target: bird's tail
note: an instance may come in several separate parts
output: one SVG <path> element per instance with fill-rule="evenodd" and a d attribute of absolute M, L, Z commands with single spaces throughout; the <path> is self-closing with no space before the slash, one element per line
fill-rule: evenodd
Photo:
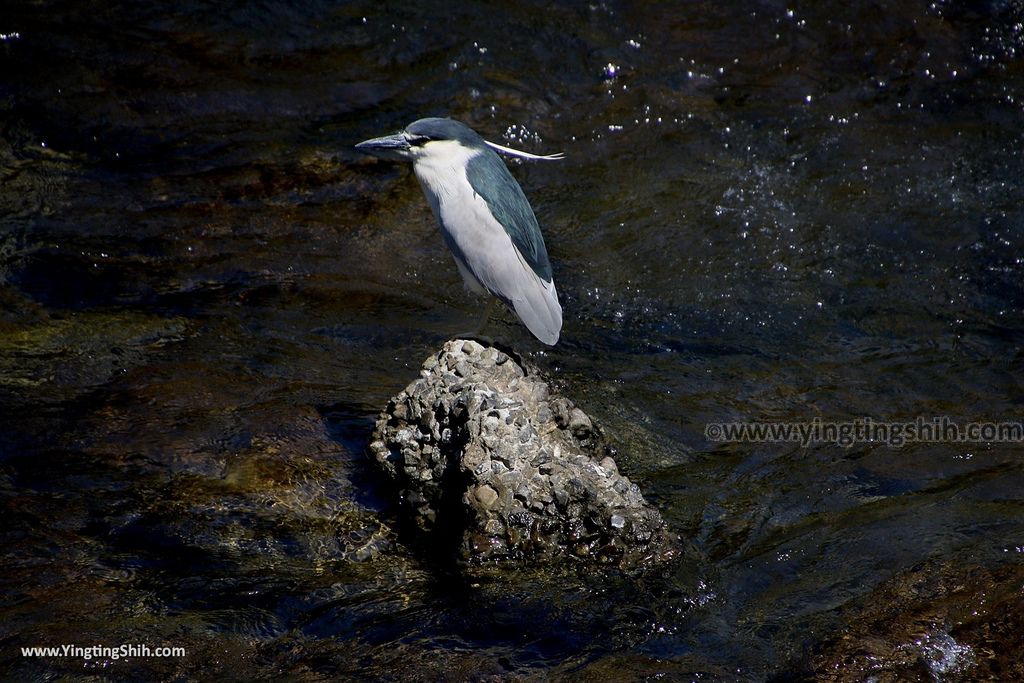
<path fill-rule="evenodd" d="M 552 346 L 556 344 L 559 338 L 562 324 L 562 312 L 554 282 L 546 282 L 540 278 L 535 276 L 535 286 L 524 287 L 516 299 L 511 301 L 516 313 L 532 334 L 545 344 Z"/>

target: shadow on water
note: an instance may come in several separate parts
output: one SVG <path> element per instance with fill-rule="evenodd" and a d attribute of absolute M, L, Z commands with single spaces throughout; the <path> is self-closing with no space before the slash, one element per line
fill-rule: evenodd
<path fill-rule="evenodd" d="M 64 676 L 433 679 L 485 678 L 811 680 L 1020 678 L 1021 444 L 992 441 L 718 443 L 705 438 L 708 423 L 894 421 L 1015 422 L 1022 403 L 1024 167 L 1024 16 L 1018 3 L 697 3 L 495 4 L 264 2 L 234 5 L 14 1 L 0 19 L 0 482 L 3 673 L 19 680 Z M 493 324 L 503 342 L 551 372 L 561 389 L 603 423 L 619 449 L 618 462 L 689 544 L 675 565 L 632 575 L 606 570 L 492 567 L 466 575 L 420 551 L 398 528 L 395 503 L 364 455 L 376 415 L 438 345 L 477 316 L 408 169 L 360 157 L 351 145 L 424 115 L 459 117 L 495 141 L 537 152 L 565 151 L 560 164 L 510 163 L 543 224 L 566 317 L 561 344 L 543 351 L 511 317 Z M 20 657 L 19 647 L 68 643 L 179 645 L 183 658 Z"/>

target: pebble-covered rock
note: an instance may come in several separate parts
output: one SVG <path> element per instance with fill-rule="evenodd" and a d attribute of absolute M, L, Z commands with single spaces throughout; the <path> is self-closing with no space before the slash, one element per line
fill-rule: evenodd
<path fill-rule="evenodd" d="M 469 340 L 452 340 L 424 363 L 420 377 L 392 399 L 379 417 L 370 449 L 374 458 L 399 488 L 404 510 L 420 533 L 452 544 L 461 559 L 482 561 L 509 558 L 551 559 L 572 557 L 627 566 L 671 555 L 674 543 L 658 511 L 645 503 L 638 486 L 620 473 L 600 427 L 568 399 L 554 394 L 537 370 L 495 348 Z"/>

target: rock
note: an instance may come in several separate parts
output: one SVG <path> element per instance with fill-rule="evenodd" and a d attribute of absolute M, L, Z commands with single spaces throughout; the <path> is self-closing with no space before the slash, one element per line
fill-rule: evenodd
<path fill-rule="evenodd" d="M 658 511 L 646 504 L 637 486 L 619 472 L 600 426 L 567 398 L 555 394 L 536 369 L 495 348 L 455 339 L 425 361 L 418 379 L 392 399 L 378 419 L 370 448 L 373 458 L 400 490 L 403 512 L 411 518 L 414 528 L 428 539 L 447 539 L 460 559 L 479 562 L 512 558 L 553 560 L 572 557 L 627 566 L 673 555 L 676 546 Z"/>
<path fill-rule="evenodd" d="M 499 497 L 496 491 L 490 486 L 485 484 L 476 487 L 475 492 L 477 501 L 483 509 L 488 510 L 498 501 Z"/>

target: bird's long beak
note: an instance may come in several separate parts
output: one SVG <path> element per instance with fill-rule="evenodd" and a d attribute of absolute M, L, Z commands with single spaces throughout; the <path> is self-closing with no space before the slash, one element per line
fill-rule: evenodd
<path fill-rule="evenodd" d="M 400 133 L 371 139 L 359 143 L 354 147 L 359 151 L 379 157 L 383 158 L 396 159 L 402 160 L 407 158 L 411 147 L 404 133 Z"/>

